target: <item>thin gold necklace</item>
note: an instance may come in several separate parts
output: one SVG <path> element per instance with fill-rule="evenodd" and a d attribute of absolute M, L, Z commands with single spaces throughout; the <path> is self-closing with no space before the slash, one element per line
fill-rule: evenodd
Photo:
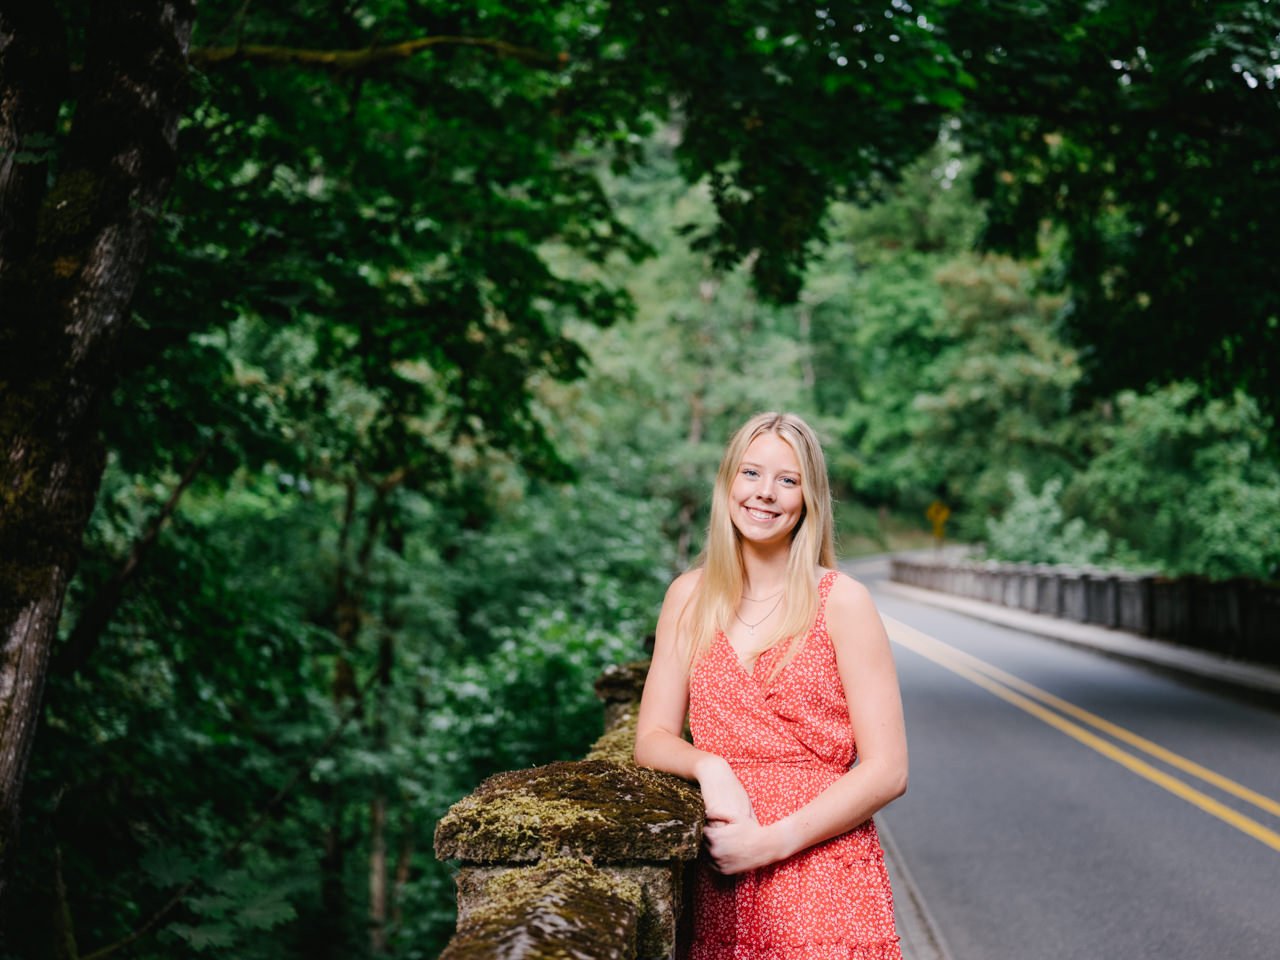
<path fill-rule="evenodd" d="M 769 618 L 780 603 L 781 597 L 781 590 L 774 603 L 766 614 L 754 623 L 747 622 L 735 611 L 735 617 L 747 627 L 749 631 L 749 637 L 754 638 L 755 634 L 755 628 Z"/>
<path fill-rule="evenodd" d="M 744 592 L 742 598 L 753 602 L 764 602 L 780 595 L 785 590 L 785 586 L 776 593 L 762 598 L 751 597 Z"/>

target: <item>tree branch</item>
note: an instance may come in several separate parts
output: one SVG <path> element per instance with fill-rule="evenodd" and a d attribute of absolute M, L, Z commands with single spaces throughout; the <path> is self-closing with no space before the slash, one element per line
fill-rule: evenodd
<path fill-rule="evenodd" d="M 133 580 L 143 559 L 154 545 L 162 528 L 175 511 L 178 503 L 219 441 L 216 435 L 202 447 L 188 464 L 163 506 L 132 545 L 128 555 L 112 575 L 98 590 L 80 615 L 65 644 L 56 656 L 54 670 L 60 674 L 76 673 L 88 659 L 121 603 L 125 587 Z"/>
<path fill-rule="evenodd" d="M 461 46 L 478 47 L 543 69 L 558 70 L 568 64 L 568 53 L 551 53 L 517 45 L 495 38 L 437 35 L 386 45 L 374 45 L 367 48 L 346 50 L 318 50 L 254 44 L 200 48 L 191 51 L 190 59 L 193 66 L 206 70 L 237 62 L 244 62 L 277 66 L 296 66 L 343 72 L 362 70 L 408 59 L 429 48 L 440 46 Z"/>

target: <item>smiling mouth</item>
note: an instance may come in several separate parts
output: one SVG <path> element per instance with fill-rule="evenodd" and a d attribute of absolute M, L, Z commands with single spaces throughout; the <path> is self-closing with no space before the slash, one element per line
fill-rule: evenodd
<path fill-rule="evenodd" d="M 768 512 L 753 508 L 746 508 L 746 512 L 754 519 L 761 521 L 768 521 L 776 518 L 781 514 Z"/>

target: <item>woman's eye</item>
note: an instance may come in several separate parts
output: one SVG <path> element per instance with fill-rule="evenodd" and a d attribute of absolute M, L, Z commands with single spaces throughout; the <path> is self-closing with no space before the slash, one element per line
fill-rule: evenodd
<path fill-rule="evenodd" d="M 794 486 L 798 484 L 798 482 L 795 478 L 791 477 L 781 477 L 781 482 L 787 485 Z"/>
<path fill-rule="evenodd" d="M 745 476 L 753 478 L 757 476 L 758 474 L 756 470 L 749 468 L 744 468 L 741 473 Z"/>

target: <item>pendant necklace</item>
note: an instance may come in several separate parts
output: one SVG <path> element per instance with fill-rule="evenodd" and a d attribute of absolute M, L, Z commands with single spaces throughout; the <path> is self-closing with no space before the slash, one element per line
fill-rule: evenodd
<path fill-rule="evenodd" d="M 769 618 L 781 602 L 782 590 L 776 596 L 777 598 L 766 614 L 754 623 L 747 622 L 735 611 L 735 617 L 747 627 L 749 631 L 749 637 L 754 638 L 755 634 L 755 628 Z"/>

